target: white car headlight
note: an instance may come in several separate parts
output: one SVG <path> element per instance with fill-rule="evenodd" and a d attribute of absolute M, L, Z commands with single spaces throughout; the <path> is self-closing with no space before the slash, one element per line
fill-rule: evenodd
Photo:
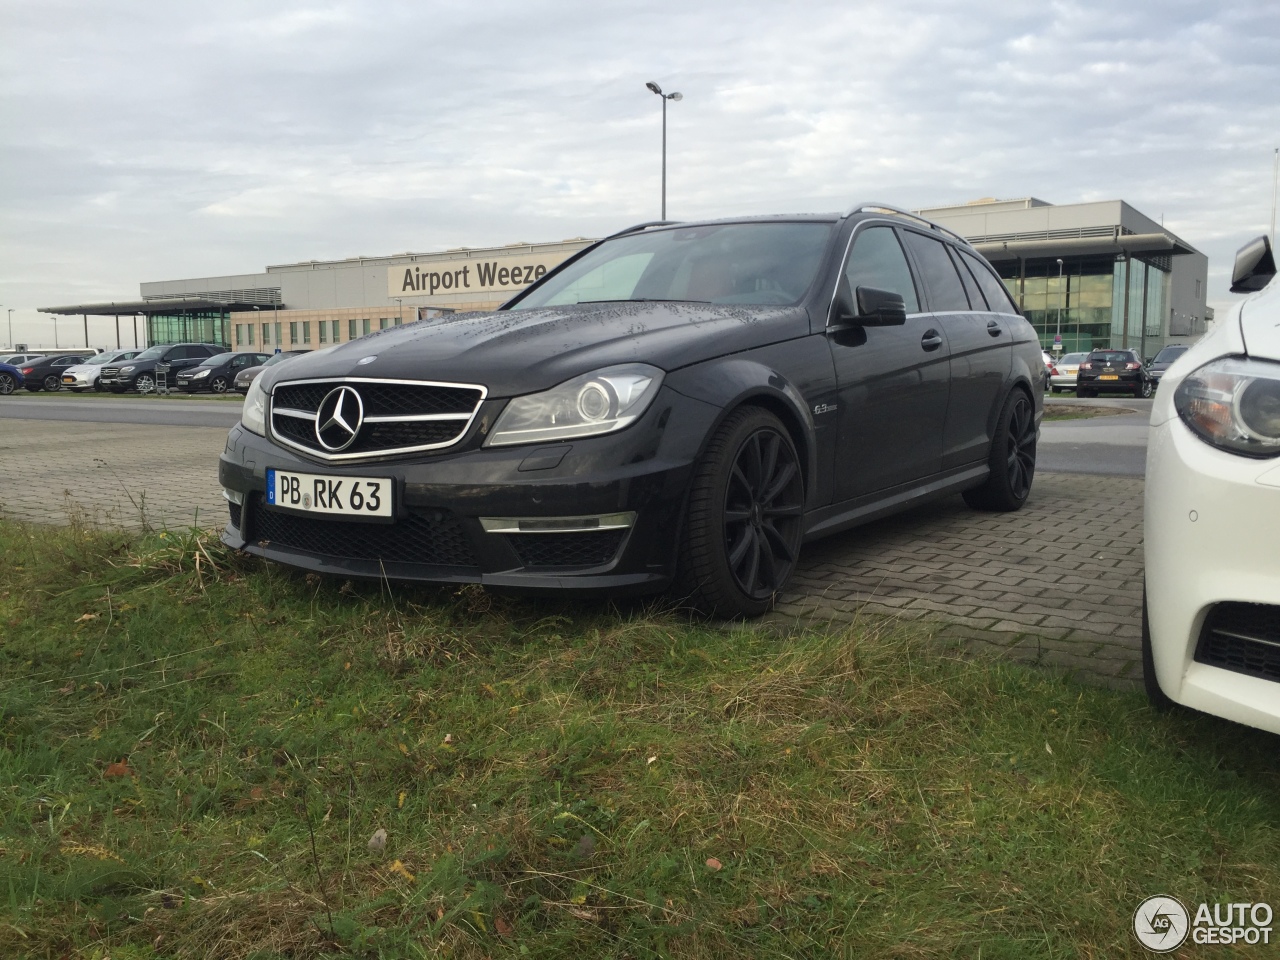
<path fill-rule="evenodd" d="M 1246 456 L 1264 458 L 1280 456 L 1280 363 L 1250 359 L 1245 357 L 1225 357 L 1210 362 L 1185 377 L 1174 394 L 1175 409 L 1183 421 L 1202 440 L 1222 450 Z"/>
<path fill-rule="evenodd" d="M 615 366 L 574 378 L 545 392 L 516 398 L 510 401 L 499 417 L 486 442 L 487 447 L 563 440 L 604 434 L 622 429 L 640 417 L 656 396 L 664 375 L 659 368 L 637 363 Z"/>
<path fill-rule="evenodd" d="M 199 379 L 204 378 L 210 376 L 211 370 L 206 368 L 197 372 L 193 374 L 191 379 Z"/>
<path fill-rule="evenodd" d="M 132 365 L 128 365 L 119 368 L 119 373 L 128 373 L 132 372 L 136 367 Z"/>
<path fill-rule="evenodd" d="M 265 422 L 265 411 L 267 395 L 261 384 L 260 379 L 255 379 L 251 384 L 244 400 L 241 419 L 241 424 L 247 429 L 261 436 L 265 436 L 266 429 Z"/>

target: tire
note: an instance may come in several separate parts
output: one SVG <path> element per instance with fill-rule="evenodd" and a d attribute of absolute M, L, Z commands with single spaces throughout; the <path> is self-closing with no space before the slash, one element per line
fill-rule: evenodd
<path fill-rule="evenodd" d="M 61 388 L 62 384 L 59 376 L 55 375 L 49 375 L 44 378 L 42 382 L 42 388 L 48 392 L 58 392 Z"/>
<path fill-rule="evenodd" d="M 156 382 L 154 377 L 149 374 L 141 374 L 133 382 L 133 387 L 139 394 L 147 394 L 156 391 Z"/>
<path fill-rule="evenodd" d="M 1096 397 L 1096 392 L 1089 389 L 1081 387 L 1082 388 L 1077 388 L 1077 398 L 1091 398 Z"/>
<path fill-rule="evenodd" d="M 1051 388 L 1051 393 L 1055 395 L 1061 393 L 1063 389 L 1055 386 Z"/>
<path fill-rule="evenodd" d="M 1153 391 L 1151 382 L 1147 380 L 1143 380 L 1139 386 L 1135 388 L 1135 398 L 1148 399 L 1152 396 Z"/>
<path fill-rule="evenodd" d="M 226 394 L 228 387 L 228 380 L 224 377 L 216 377 L 211 380 L 209 386 L 212 392 L 216 394 Z"/>
<path fill-rule="evenodd" d="M 1016 388 L 1007 397 L 998 420 L 989 455 L 989 477 L 981 486 L 965 491 L 962 496 L 971 508 L 1002 512 L 1021 510 L 1029 495 L 1034 477 L 1036 458 L 1037 434 L 1033 402 L 1025 392 Z"/>
<path fill-rule="evenodd" d="M 107 389 L 99 380 L 95 379 L 93 386 L 93 390 L 96 392 L 105 392 Z"/>
<path fill-rule="evenodd" d="M 17 388 L 17 383 L 16 379 L 12 374 L 5 372 L 0 372 L 0 396 L 7 396 L 12 394 Z"/>
<path fill-rule="evenodd" d="M 677 586 L 694 608 L 707 615 L 726 618 L 756 617 L 768 611 L 794 570 L 803 537 L 804 482 L 797 451 L 785 428 L 774 415 L 757 407 L 743 407 L 732 412 L 718 428 L 693 473 L 678 559 Z"/>
<path fill-rule="evenodd" d="M 1177 707 L 1176 703 L 1164 693 L 1160 686 L 1155 672 L 1153 650 L 1148 618 L 1145 588 L 1144 589 L 1142 609 L 1141 640 L 1143 679 L 1144 690 L 1153 709 L 1159 712 L 1167 712 Z"/>

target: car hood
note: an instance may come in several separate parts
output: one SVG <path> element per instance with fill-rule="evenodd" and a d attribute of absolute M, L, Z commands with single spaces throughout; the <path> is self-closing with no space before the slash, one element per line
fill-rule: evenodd
<path fill-rule="evenodd" d="M 1264 290 L 1242 303 L 1240 311 L 1240 326 L 1247 353 L 1251 356 L 1280 361 L 1280 284 L 1273 280 Z"/>
<path fill-rule="evenodd" d="M 287 380 L 343 376 L 398 379 L 423 379 L 486 385 L 491 397 L 512 396 L 547 389 L 576 375 L 619 363 L 644 362 L 669 371 L 708 359 L 809 334 L 809 317 L 803 308 L 756 307 L 675 303 L 616 302 L 456 315 L 420 321 L 374 333 L 341 346 L 303 356 L 264 373 L 266 389 Z"/>

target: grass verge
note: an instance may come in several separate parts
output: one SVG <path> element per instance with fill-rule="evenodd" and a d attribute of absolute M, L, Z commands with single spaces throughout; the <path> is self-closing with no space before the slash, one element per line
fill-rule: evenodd
<path fill-rule="evenodd" d="M 635 957 L 1142 957 L 1129 932 L 1131 912 L 1146 895 L 1168 892 L 1190 903 L 1268 900 L 1280 889 L 1280 769 L 1276 738 L 1205 717 L 1153 715 L 1138 696 L 1091 689 L 1018 666 L 960 661 L 916 628 L 882 621 L 826 632 L 704 625 L 641 609 L 505 601 L 468 588 L 455 593 L 318 579 L 225 554 L 206 534 L 132 534 L 0 524 L 0 888 L 0 955 L 45 957 L 598 956 Z"/>

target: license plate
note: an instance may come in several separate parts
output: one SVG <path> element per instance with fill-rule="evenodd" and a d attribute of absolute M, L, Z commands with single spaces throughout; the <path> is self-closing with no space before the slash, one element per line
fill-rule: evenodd
<path fill-rule="evenodd" d="M 74 376 L 64 375 L 61 379 L 63 383 L 72 384 L 76 382 Z"/>
<path fill-rule="evenodd" d="M 392 480 L 388 478 L 316 475 L 267 469 L 267 505 L 286 509 L 341 516 L 377 517 L 392 518 Z"/>
<path fill-rule="evenodd" d="M 1100 380 L 1106 380 L 1113 381 L 1119 379 L 1119 375 L 1106 375 L 1104 374 L 1099 377 Z"/>

